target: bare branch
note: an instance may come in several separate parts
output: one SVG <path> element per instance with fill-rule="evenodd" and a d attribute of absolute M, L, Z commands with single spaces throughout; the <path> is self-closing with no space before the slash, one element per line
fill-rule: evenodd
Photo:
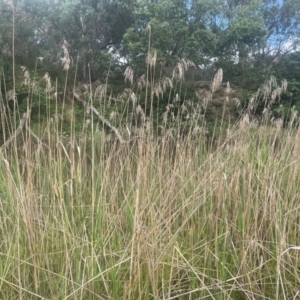
<path fill-rule="evenodd" d="M 4 144 L 0 147 L 0 151 L 1 150 L 7 147 L 21 132 L 23 128 L 26 123 L 26 121 L 29 119 L 31 112 L 29 108 L 23 115 L 22 120 L 21 118 L 20 123 L 18 127 L 8 140 L 4 142 Z"/>
<path fill-rule="evenodd" d="M 115 127 L 99 113 L 95 107 L 91 105 L 90 108 L 97 116 L 101 121 L 111 129 L 112 129 L 121 143 L 125 143 L 125 141 L 122 137 L 120 133 L 116 127 Z M 86 107 L 88 104 L 85 100 L 80 97 L 76 92 L 73 92 L 74 97 Z"/>

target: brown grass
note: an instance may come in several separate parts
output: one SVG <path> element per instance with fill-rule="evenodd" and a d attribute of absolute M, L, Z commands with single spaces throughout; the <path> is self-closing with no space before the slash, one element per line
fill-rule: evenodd
<path fill-rule="evenodd" d="M 225 120 L 226 97 L 231 97 L 229 92 L 224 94 L 221 118 L 211 132 L 203 116 L 209 101 L 193 101 L 171 90 L 183 78 L 182 71 L 191 63 L 181 60 L 175 68 L 173 79 L 164 78 L 157 82 L 152 73 L 154 66 L 149 66 L 149 74 L 140 80 L 140 84 L 135 90 L 132 69 L 126 69 L 125 78 L 133 85 L 116 99 L 121 109 L 114 110 L 110 120 L 125 142 L 96 124 L 96 117 L 90 109 L 98 104 L 104 115 L 108 99 L 102 85 L 89 90 L 88 116 L 79 133 L 76 129 L 77 120 L 72 112 L 67 114 L 72 126 L 68 137 L 63 136 L 62 123 L 68 110 L 63 106 L 60 110 L 56 97 L 56 114 L 37 126 L 27 119 L 22 132 L 1 149 L 0 171 L 0 233 L 2 238 L 0 246 L 0 298 L 7 299 L 232 299 L 297 299 L 300 290 L 299 269 L 299 206 L 298 202 L 300 171 L 300 134 L 296 112 L 285 129 L 282 120 L 254 120 L 254 110 L 259 100 L 259 93 L 254 97 L 240 122 L 230 126 Z M 159 134 L 154 130 L 155 120 L 152 107 L 155 100 L 164 95 L 166 87 L 171 88 L 170 97 L 159 128 Z M 149 113 L 141 107 L 139 90 L 150 87 L 151 93 L 151 108 Z M 221 81 L 221 71 L 217 72 L 210 93 L 215 92 Z M 272 106 L 274 86 L 274 81 L 266 99 Z M 10 114 L 2 109 L 1 120 L 9 120 Z M 48 92 L 49 101 L 55 101 Z"/>

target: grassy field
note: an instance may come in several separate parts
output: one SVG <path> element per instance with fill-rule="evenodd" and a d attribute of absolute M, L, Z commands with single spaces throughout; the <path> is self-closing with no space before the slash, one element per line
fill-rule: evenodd
<path fill-rule="evenodd" d="M 151 94 L 148 115 L 138 103 L 132 108 L 135 93 L 125 93 L 131 102 L 120 112 L 111 112 L 110 135 L 94 122 L 98 117 L 91 112 L 85 122 L 76 118 L 74 104 L 63 106 L 61 114 L 49 115 L 39 125 L 31 124 L 29 114 L 19 117 L 2 109 L 1 115 L 3 134 L 6 141 L 0 149 L 0 299 L 227 299 L 239 300 L 250 299 L 298 299 L 300 288 L 299 198 L 300 186 L 300 133 L 296 113 L 283 129 L 281 120 L 257 123 L 249 117 L 251 106 L 235 124 L 223 121 L 229 101 L 226 92 L 221 117 L 208 138 L 206 125 L 201 117 L 222 79 L 216 77 L 211 89 L 211 96 L 191 108 L 185 101 L 175 115 L 174 110 L 179 96 L 174 95 L 160 121 L 161 127 L 151 126 L 158 116 L 153 108 L 155 83 L 149 80 Z M 62 121 L 66 117 L 70 122 L 68 136 L 63 136 Z M 20 132 L 5 130 L 7 124 L 18 124 L 21 118 Z M 85 108 L 89 110 L 96 105 L 96 92 Z M 47 101 L 54 101 L 50 96 L 50 88 L 47 83 Z M 103 101 L 96 111 L 105 112 Z M 172 88 L 170 81 L 165 79 L 165 84 Z M 83 124 L 78 132 L 78 123 Z"/>

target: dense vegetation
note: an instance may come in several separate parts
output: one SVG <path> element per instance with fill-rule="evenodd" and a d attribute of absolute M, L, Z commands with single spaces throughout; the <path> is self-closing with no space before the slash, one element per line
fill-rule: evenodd
<path fill-rule="evenodd" d="M 43 65 L 37 65 L 38 70 L 49 73 L 54 81 L 61 73 L 62 45 L 67 46 L 70 54 L 71 66 L 69 71 L 76 74 L 78 80 L 85 83 L 97 80 L 105 80 L 108 71 L 111 78 L 118 78 L 118 70 L 114 70 L 119 64 L 119 57 L 135 69 L 139 75 L 144 74 L 145 62 L 150 46 L 150 53 L 157 53 L 157 61 L 164 66 L 169 65 L 174 66 L 179 59 L 188 58 L 197 65 L 210 66 L 213 58 L 217 67 L 226 68 L 226 80 L 234 81 L 244 87 L 260 84 L 265 75 L 282 75 L 279 69 L 286 69 L 292 49 L 296 49 L 299 42 L 300 4 L 298 0 L 216 0 L 162 0 L 158 1 L 140 0 L 116 0 L 112 1 L 102 0 L 49 0 L 45 1 L 37 0 L 1 0 L 0 17 L 0 42 L 1 54 L 0 63 L 7 75 L 11 73 L 12 53 L 17 66 L 26 66 L 30 71 L 36 67 L 36 57 L 43 57 Z M 292 61 L 299 62 L 298 55 L 292 55 Z M 12 49 L 12 36 L 14 36 L 14 49 Z M 293 74 L 297 73 L 294 63 Z"/>
<path fill-rule="evenodd" d="M 238 98 L 242 109 L 261 85 L 272 75 L 279 81 L 286 79 L 289 83 L 287 91 L 281 98 L 281 103 L 275 104 L 277 111 L 276 117 L 289 116 L 291 107 L 299 108 L 299 69 L 300 57 L 298 49 L 300 30 L 300 2 L 296 0 L 178 0 L 170 1 L 128 0 L 124 1 L 90 0 L 15 0 L 0 0 L 0 41 L 1 93 L 10 108 L 13 106 L 11 100 L 16 99 L 20 114 L 25 113 L 27 105 L 24 101 L 28 96 L 25 75 L 35 79 L 39 86 L 45 86 L 43 79 L 44 75 L 55 83 L 57 79 L 58 99 L 64 101 L 73 98 L 72 89 L 79 84 L 93 85 L 94 90 L 101 84 L 109 84 L 108 96 L 115 98 L 128 86 L 124 84 L 123 74 L 128 66 L 133 70 L 132 80 L 138 85 L 144 75 L 148 78 L 147 61 L 151 60 L 156 67 L 151 70 L 152 80 L 158 82 L 164 78 L 171 78 L 174 67 L 184 61 L 190 61 L 183 68 L 192 68 L 186 73 L 185 84 L 181 82 L 173 97 L 178 93 L 180 97 L 194 101 L 196 89 L 207 89 L 217 70 L 222 67 L 224 74 L 224 82 L 229 81 L 236 93 L 233 98 Z M 40 90 L 32 89 L 32 117 L 34 121 L 37 111 L 45 113 L 46 103 L 46 95 Z M 163 111 L 169 99 L 159 99 L 155 94 L 153 102 L 160 106 L 157 111 Z M 257 113 L 262 113 L 264 104 L 257 106 Z M 141 94 L 142 103 L 150 93 Z M 242 111 L 237 111 L 235 116 L 240 116 Z M 134 90 L 135 94 L 142 91 Z"/>
<path fill-rule="evenodd" d="M 0 156 L 0 299 L 219 299 L 297 299 L 300 290 L 299 225 L 300 134 L 298 113 L 300 53 L 297 49 L 300 19 L 300 2 L 295 0 L 189 0 L 159 1 L 137 0 L 114 1 L 76 0 L 26 0 L 20 1 L 0 0 L 0 115 L 1 119 Z"/>

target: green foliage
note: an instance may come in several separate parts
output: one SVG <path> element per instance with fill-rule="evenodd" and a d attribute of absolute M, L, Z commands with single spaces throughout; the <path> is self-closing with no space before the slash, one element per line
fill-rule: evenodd
<path fill-rule="evenodd" d="M 36 70 L 41 78 L 47 72 L 53 81 L 57 78 L 59 83 L 65 84 L 69 91 L 73 89 L 75 80 L 85 83 L 102 82 L 121 83 L 124 70 L 123 64 L 129 64 L 134 68 L 135 80 L 142 74 L 146 74 L 148 53 L 156 54 L 156 67 L 151 70 L 152 80 L 158 80 L 164 75 L 172 77 L 171 69 L 183 58 L 192 60 L 198 66 L 210 68 L 210 74 L 214 74 L 214 68 L 222 68 L 225 74 L 224 81 L 229 81 L 239 88 L 246 89 L 245 94 L 254 92 L 271 74 L 280 80 L 286 78 L 290 83 L 287 93 L 281 99 L 283 106 L 298 105 L 299 93 L 297 85 L 299 78 L 299 54 L 296 50 L 299 36 L 299 1 L 295 0 L 280 1 L 276 0 L 222 0 L 218 1 L 208 0 L 179 0 L 171 1 L 125 0 L 102 1 L 86 0 L 47 1 L 41 0 L 7 1 L 1 0 L 0 19 L 0 66 L 4 69 L 6 76 L 6 84 L 9 89 L 15 88 L 20 98 L 25 98 L 18 76 L 19 67 L 24 66 L 31 70 Z M 70 61 L 68 75 L 63 69 L 62 63 L 67 49 Z M 157 102 L 157 106 L 164 105 L 168 97 L 164 95 L 165 99 Z M 148 94 L 145 102 L 156 100 Z M 44 100 L 46 96 L 41 92 L 37 98 Z M 43 64 L 37 61 L 37 57 L 43 57 Z M 163 111 L 163 107 L 154 107 L 158 111 Z M 190 86 L 195 87 L 194 82 L 189 82 Z M 33 106 L 37 100 L 34 95 Z M 118 89 L 111 93 L 118 94 Z M 118 61 L 121 55 L 123 62 Z M 14 44 L 14 58 L 12 52 Z M 3 83 L 1 89 L 4 94 Z M 187 91 L 191 94 L 195 91 Z M 242 102 L 246 102 L 243 96 Z"/>
<path fill-rule="evenodd" d="M 211 52 L 215 43 L 214 40 L 215 36 L 205 23 L 209 10 L 213 7 L 211 3 L 201 6 L 204 10 L 200 12 L 199 7 L 193 4 L 192 7 L 188 2 L 190 1 L 178 0 L 176 1 L 161 1 L 155 2 L 141 1 L 139 6 L 135 11 L 135 21 L 134 26 L 128 29 L 123 39 L 124 47 L 123 54 L 129 57 L 131 64 L 145 62 L 145 58 L 148 52 L 149 45 L 152 52 L 156 51 L 158 55 L 158 60 L 162 60 L 172 64 L 178 58 L 187 57 L 197 63 L 203 63 L 203 55 Z"/>

